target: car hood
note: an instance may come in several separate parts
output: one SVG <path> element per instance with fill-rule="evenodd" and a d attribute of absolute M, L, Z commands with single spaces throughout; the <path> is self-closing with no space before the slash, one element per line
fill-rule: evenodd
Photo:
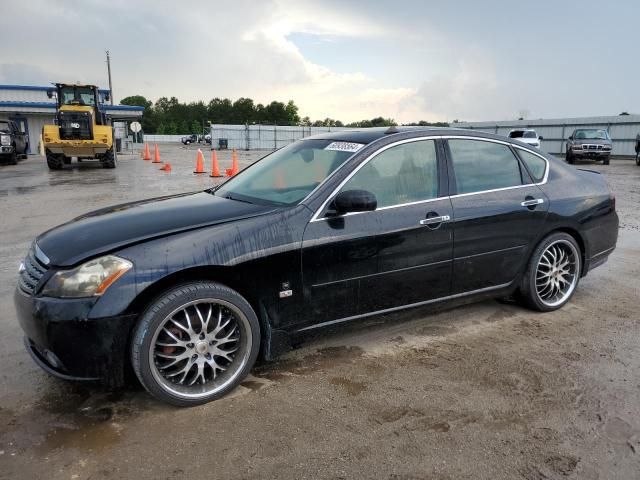
<path fill-rule="evenodd" d="M 121 248 L 128 245 L 171 234 L 251 217 L 274 211 L 274 207 L 251 204 L 223 198 L 206 192 L 198 192 L 163 197 L 113 206 L 88 213 L 42 234 L 35 240 L 38 246 L 50 260 L 51 265 L 60 266 L 71 266 L 91 257 Z"/>

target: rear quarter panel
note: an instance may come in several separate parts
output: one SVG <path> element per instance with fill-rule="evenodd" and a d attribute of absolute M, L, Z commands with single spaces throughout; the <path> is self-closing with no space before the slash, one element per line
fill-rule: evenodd
<path fill-rule="evenodd" d="M 596 172 L 579 170 L 553 158 L 550 162 L 550 170 L 547 183 L 540 186 L 550 199 L 550 206 L 546 231 L 569 229 L 578 232 L 583 243 L 585 267 L 583 273 L 588 271 L 591 260 L 595 257 L 609 253 L 616 245 L 618 233 L 618 218 L 612 203 L 612 193 L 603 176 Z"/>

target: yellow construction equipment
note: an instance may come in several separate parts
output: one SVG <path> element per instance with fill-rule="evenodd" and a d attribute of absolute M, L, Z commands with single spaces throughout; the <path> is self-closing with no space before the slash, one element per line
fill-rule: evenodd
<path fill-rule="evenodd" d="M 70 163 L 74 156 L 79 160 L 88 159 L 96 159 L 100 161 L 104 168 L 116 168 L 117 160 L 113 137 L 113 129 L 104 111 L 100 108 L 101 104 L 98 87 L 91 85 L 69 84 L 56 83 L 54 88 L 47 91 L 49 98 L 57 97 L 56 125 L 44 125 L 42 134 L 43 138 L 47 163 L 50 169 L 57 170 Z M 107 94 L 103 100 L 110 100 Z"/>

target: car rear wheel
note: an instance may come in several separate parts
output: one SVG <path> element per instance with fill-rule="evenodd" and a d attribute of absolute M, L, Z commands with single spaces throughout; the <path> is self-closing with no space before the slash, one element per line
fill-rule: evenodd
<path fill-rule="evenodd" d="M 249 372 L 257 357 L 260 346 L 259 324 L 255 313 L 248 302 L 234 290 L 215 282 L 197 282 L 178 286 L 164 293 L 153 302 L 142 315 L 134 333 L 131 351 L 132 364 L 137 377 L 145 388 L 157 399 L 178 406 L 194 406 L 220 398 L 237 386 Z"/>
<path fill-rule="evenodd" d="M 560 308 L 569 301 L 579 282 L 582 265 L 580 248 L 572 236 L 562 232 L 558 232 L 548 236 L 537 246 L 530 259 L 521 284 L 520 293 L 527 306 L 537 311 L 552 311 Z"/>

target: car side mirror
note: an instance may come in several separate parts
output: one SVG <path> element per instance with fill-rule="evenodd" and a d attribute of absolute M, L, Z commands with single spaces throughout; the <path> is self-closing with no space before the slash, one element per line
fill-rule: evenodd
<path fill-rule="evenodd" d="M 573 140 L 573 136 L 571 134 L 568 138 L 568 140 Z"/>
<path fill-rule="evenodd" d="M 365 190 L 348 190 L 339 193 L 334 199 L 332 203 L 333 209 L 337 215 L 342 215 L 353 212 L 359 212 L 372 211 L 377 208 L 377 200 L 374 194 Z"/>
<path fill-rule="evenodd" d="M 542 136 L 537 137 L 540 139 L 538 140 L 544 140 L 544 137 Z"/>
<path fill-rule="evenodd" d="M 48 89 L 46 92 L 46 94 L 49 99 L 53 98 L 53 91 L 52 89 Z"/>
<path fill-rule="evenodd" d="M 110 100 L 110 93 L 108 92 L 107 91 L 104 95 L 104 100 L 105 102 L 109 102 Z"/>

